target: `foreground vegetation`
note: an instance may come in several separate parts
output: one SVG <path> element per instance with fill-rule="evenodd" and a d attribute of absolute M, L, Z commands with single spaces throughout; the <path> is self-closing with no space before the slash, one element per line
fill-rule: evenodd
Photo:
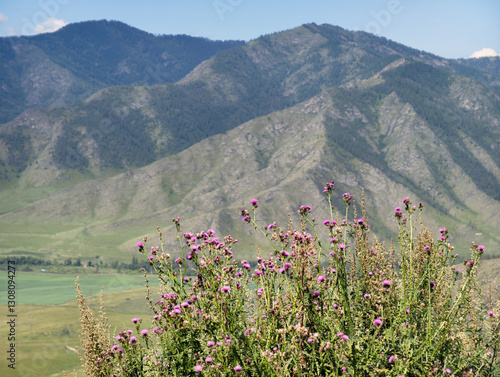
<path fill-rule="evenodd" d="M 146 237 L 138 245 L 139 251 L 146 255 L 163 283 L 164 292 L 158 297 L 148 293 L 152 314 L 152 322 L 132 317 L 130 328 L 120 332 L 110 341 L 109 327 L 103 311 L 96 318 L 78 288 L 82 327 L 83 362 L 86 374 L 93 376 L 182 376 L 197 375 L 214 376 L 239 374 L 261 376 L 403 376 L 460 375 L 491 376 L 498 372 L 497 354 L 499 349 L 498 314 L 491 300 L 486 306 L 481 299 L 477 279 L 478 265 L 485 246 L 472 244 L 470 257 L 459 270 L 454 264 L 456 256 L 448 240 L 448 230 L 441 227 L 437 241 L 419 220 L 423 205 L 414 206 L 408 198 L 393 212 L 399 225 L 399 248 L 388 247 L 371 236 L 363 201 L 359 217 L 350 194 L 344 193 L 345 215 L 341 219 L 332 206 L 333 181 L 324 187 L 330 208 L 330 218 L 318 225 L 306 205 L 299 208 L 301 219 L 298 229 L 291 222 L 280 227 L 275 222 L 264 227 L 256 216 L 258 200 L 251 200 L 252 210 L 241 210 L 243 222 L 251 224 L 269 240 L 270 249 L 260 249 L 255 269 L 246 260 L 234 261 L 232 247 L 237 241 L 230 236 L 217 238 L 213 229 L 196 233 L 181 233 L 180 218 L 174 218 L 182 255 L 174 260 L 164 249 L 164 244 L 146 249 Z M 328 228 L 328 238 L 321 241 L 317 227 Z"/>

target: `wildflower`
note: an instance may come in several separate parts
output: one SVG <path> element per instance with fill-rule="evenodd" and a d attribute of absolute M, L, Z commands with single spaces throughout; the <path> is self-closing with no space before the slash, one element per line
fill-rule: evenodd
<path fill-rule="evenodd" d="M 249 202 L 254 206 L 252 207 L 257 208 L 258 206 L 258 201 L 257 199 L 253 199 Z"/>
<path fill-rule="evenodd" d="M 212 347 L 215 343 L 212 341 L 208 341 L 207 344 L 208 347 Z"/>
<path fill-rule="evenodd" d="M 494 312 L 493 311 L 489 311 L 488 314 L 489 316 L 493 316 L 494 314 Z"/>
<path fill-rule="evenodd" d="M 381 319 L 381 317 L 378 318 L 373 321 L 373 325 L 376 326 L 381 326 L 383 323 Z"/>
<path fill-rule="evenodd" d="M 448 374 L 451 374 L 451 370 L 447 368 L 446 370 L 445 368 L 445 372 Z"/>
<path fill-rule="evenodd" d="M 393 355 L 389 358 L 388 362 L 390 363 L 393 363 L 396 358 L 395 355 Z"/>
<path fill-rule="evenodd" d="M 198 364 L 198 365 L 195 366 L 194 369 L 196 372 L 201 372 L 203 370 L 203 366 Z"/>
<path fill-rule="evenodd" d="M 138 339 L 134 336 L 132 336 L 129 341 L 130 344 L 134 344 L 138 342 Z"/>
<path fill-rule="evenodd" d="M 343 196 L 344 201 L 346 205 L 347 206 L 351 204 L 351 201 L 353 197 L 354 196 L 348 193 L 344 193 Z"/>
<path fill-rule="evenodd" d="M 205 360 L 206 363 L 211 363 L 213 361 L 212 357 L 207 357 Z"/>
<path fill-rule="evenodd" d="M 142 320 L 142 318 L 132 318 L 131 321 L 135 324 L 140 323 Z"/>
<path fill-rule="evenodd" d="M 382 283 L 383 286 L 386 287 L 390 287 L 391 283 L 389 280 L 384 280 Z"/>
<path fill-rule="evenodd" d="M 142 242 L 138 242 L 137 245 L 138 248 L 141 249 L 143 248 L 143 243 Z"/>
<path fill-rule="evenodd" d="M 323 282 L 325 278 L 325 276 L 321 275 L 317 278 L 318 283 Z"/>
<path fill-rule="evenodd" d="M 148 330 L 145 329 L 141 331 L 141 335 L 144 337 L 146 337 L 148 333 Z"/>
<path fill-rule="evenodd" d="M 232 289 L 228 286 L 224 286 L 220 289 L 225 292 L 231 291 L 229 290 Z"/>
<path fill-rule="evenodd" d="M 239 365 L 238 365 L 234 367 L 234 370 L 237 371 L 241 371 L 242 369 L 243 368 Z"/>
<path fill-rule="evenodd" d="M 298 211 L 301 215 L 305 215 L 309 213 L 310 213 L 311 209 L 311 207 L 309 206 L 301 206 Z"/>

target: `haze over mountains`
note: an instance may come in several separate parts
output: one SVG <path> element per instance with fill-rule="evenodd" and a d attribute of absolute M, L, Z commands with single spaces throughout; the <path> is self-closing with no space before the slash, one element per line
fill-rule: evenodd
<path fill-rule="evenodd" d="M 0 199 L 0 252 L 30 253 L 42 256 L 47 248 L 51 257 L 62 258 L 86 255 L 130 259 L 137 239 L 159 226 L 170 227 L 172 217 L 181 216 L 189 231 L 211 228 L 247 241 L 251 231 L 239 220 L 239 209 L 255 197 L 260 200 L 264 221 L 281 220 L 286 227 L 286 203 L 293 213 L 301 205 L 311 205 L 319 220 L 324 216 L 323 182 L 335 180 L 338 196 L 335 205 L 342 211 L 341 194 L 350 191 L 358 200 L 364 187 L 368 213 L 377 234 L 386 239 L 395 234 L 394 208 L 407 196 L 426 207 L 426 224 L 435 228 L 447 226 L 458 251 L 464 252 L 473 240 L 486 245 L 492 254 L 500 256 L 500 58 L 449 60 L 362 32 L 352 32 L 330 25 L 307 24 L 245 43 L 238 41 L 217 42 L 185 36 L 154 36 L 118 22 L 98 21 L 69 25 L 55 33 L 29 38 L 0 38 L 1 92 L 0 158 L 1 164 Z"/>

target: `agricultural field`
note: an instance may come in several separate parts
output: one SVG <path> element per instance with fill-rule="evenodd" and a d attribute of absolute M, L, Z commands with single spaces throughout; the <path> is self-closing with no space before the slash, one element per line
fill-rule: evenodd
<path fill-rule="evenodd" d="M 78 306 L 76 299 L 75 284 L 76 276 L 71 274 L 56 274 L 21 272 L 16 276 L 16 370 L 13 376 L 62 376 L 64 371 L 68 372 L 80 369 L 80 362 L 75 349 L 80 346 L 79 335 L 81 331 Z M 103 303 L 112 330 L 130 328 L 130 319 L 136 316 L 149 317 L 149 305 L 145 299 L 146 293 L 144 275 L 90 274 L 80 276 L 80 286 L 88 302 L 97 309 L 99 305 L 99 296 L 103 285 Z M 7 279 L 7 272 L 3 270 L 0 279 L 0 309 L 2 313 L 8 313 L 6 293 Z M 3 356 L 0 361 L 0 369 L 7 371 L 7 360 Z M 1 348 L 2 355 L 7 354 L 6 343 L 2 342 Z M 150 283 L 154 294 L 157 285 L 153 279 Z M 6 332 L 6 324 L 2 323 L 2 332 Z"/>

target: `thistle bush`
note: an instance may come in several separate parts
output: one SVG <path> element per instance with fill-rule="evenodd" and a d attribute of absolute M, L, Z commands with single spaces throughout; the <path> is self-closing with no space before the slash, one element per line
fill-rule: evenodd
<path fill-rule="evenodd" d="M 498 372 L 497 355 L 499 348 L 498 312 L 482 304 L 476 281 L 477 268 L 485 247 L 472 243 L 470 258 L 461 270 L 455 267 L 455 259 L 446 228 L 439 229 L 440 236 L 436 241 L 421 221 L 422 205 L 414 206 L 408 198 L 393 212 L 399 225 L 398 246 L 387 247 L 371 234 L 363 203 L 361 207 L 362 215 L 358 218 L 351 194 L 343 194 L 345 210 L 342 217 L 333 208 L 334 182 L 328 182 L 324 189 L 330 211 L 330 218 L 317 225 L 309 206 L 299 207 L 300 225 L 295 229 L 291 221 L 281 228 L 275 222 L 263 227 L 257 217 L 259 202 L 252 199 L 250 210 L 241 210 L 242 220 L 264 235 L 269 242 L 267 248 L 260 249 L 256 264 L 234 259 L 233 248 L 237 241 L 229 235 L 219 239 L 211 229 L 197 233 L 181 232 L 180 218 L 173 219 L 178 233 L 180 256 L 173 258 L 165 249 L 159 227 L 160 245 L 148 249 L 146 236 L 137 247 L 149 260 L 166 290 L 155 301 L 148 292 L 152 310 L 152 320 L 132 319 L 130 328 L 117 334 L 111 347 L 97 360 L 109 375 L 120 376 L 306 376 L 491 376 Z"/>

